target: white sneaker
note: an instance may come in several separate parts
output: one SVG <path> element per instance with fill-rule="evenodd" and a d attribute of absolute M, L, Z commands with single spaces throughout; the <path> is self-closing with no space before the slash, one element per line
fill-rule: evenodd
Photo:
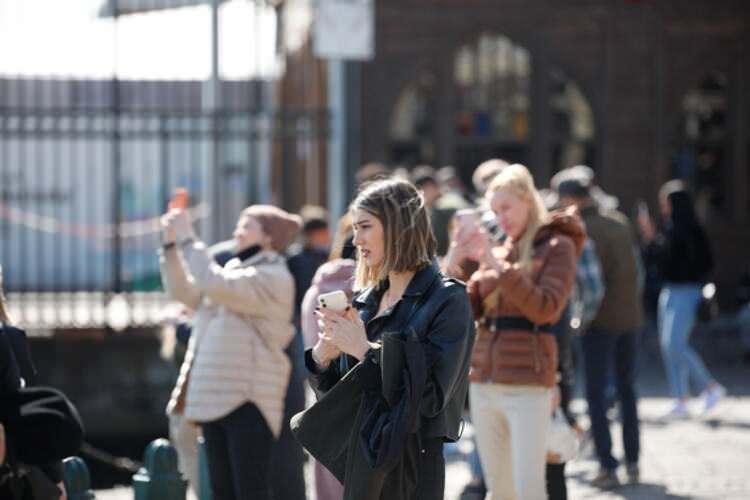
<path fill-rule="evenodd" d="M 666 413 L 659 418 L 659 420 L 664 422 L 669 421 L 688 420 L 691 416 L 687 406 L 684 402 L 680 401 L 673 404 L 672 408 Z"/>
<path fill-rule="evenodd" d="M 718 384 L 715 384 L 712 388 L 704 390 L 701 396 L 703 399 L 703 412 L 706 413 L 712 410 L 726 394 L 726 388 Z"/>

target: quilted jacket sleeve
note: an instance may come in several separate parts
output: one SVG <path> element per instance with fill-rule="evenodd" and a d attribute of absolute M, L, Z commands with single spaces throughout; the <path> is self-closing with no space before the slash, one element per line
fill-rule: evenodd
<path fill-rule="evenodd" d="M 194 280 L 195 287 L 215 303 L 224 306 L 234 313 L 268 318 L 270 312 L 278 311 L 280 306 L 290 304 L 294 295 L 294 285 L 292 277 L 286 269 L 280 273 L 277 266 L 254 266 L 230 268 L 219 267 L 213 260 L 202 242 L 197 242 L 183 248 L 183 253 L 187 267 Z"/>
<path fill-rule="evenodd" d="M 575 280 L 577 258 L 574 243 L 568 236 L 558 235 L 549 243 L 550 249 L 542 268 L 538 281 L 535 282 L 529 274 L 515 266 L 511 266 L 499 274 L 497 282 L 501 289 L 504 300 L 510 302 L 520 310 L 523 315 L 536 324 L 555 323 L 559 318 L 566 305 Z"/>

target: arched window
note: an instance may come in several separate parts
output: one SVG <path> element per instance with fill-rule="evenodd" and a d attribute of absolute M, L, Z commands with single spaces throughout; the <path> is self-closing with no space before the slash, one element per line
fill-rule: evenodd
<path fill-rule="evenodd" d="M 487 159 L 500 158 L 529 165 L 543 184 L 547 175 L 569 166 L 584 163 L 594 168 L 594 149 L 595 129 L 592 108 L 579 86 L 555 65 L 540 66 L 539 61 L 532 67 L 533 60 L 530 51 L 504 35 L 484 33 L 470 43 L 458 47 L 445 67 L 431 67 L 422 71 L 413 81 L 402 89 L 394 104 L 389 131 L 389 159 L 393 164 L 410 165 L 421 163 L 453 165 L 467 184 L 475 167 Z M 532 123 L 532 113 L 545 121 Z M 544 164 L 531 164 L 535 157 Z M 544 71 L 539 81 L 537 71 Z"/>
<path fill-rule="evenodd" d="M 530 53 L 524 48 L 513 44 L 507 37 L 500 35 L 482 35 L 476 44 L 465 46 L 459 49 L 454 60 L 454 75 L 457 92 L 456 115 L 456 133 L 460 138 L 475 139 L 492 139 L 502 141 L 526 143 L 529 137 L 530 91 Z"/>
<path fill-rule="evenodd" d="M 530 128 L 531 98 L 530 93 L 531 57 L 527 49 L 517 45 L 505 36 L 484 34 L 475 43 L 461 47 L 456 53 L 454 59 L 455 106 L 453 115 L 455 136 L 455 161 L 457 165 L 475 166 L 488 158 L 499 157 L 516 162 L 528 162 L 530 143 Z"/>
<path fill-rule="evenodd" d="M 434 123 L 436 108 L 436 79 L 430 71 L 423 71 L 416 80 L 409 84 L 401 93 L 395 105 L 390 125 L 390 136 L 391 146 L 390 159 L 394 164 L 405 165 L 414 165 L 418 163 L 435 163 L 435 150 L 433 141 Z"/>
<path fill-rule="evenodd" d="M 552 173 L 568 167 L 580 164 L 594 166 L 594 143 L 595 131 L 593 114 L 590 104 L 578 85 L 559 70 L 552 69 L 550 73 L 551 90 L 550 95 L 551 137 L 551 149 Z"/>

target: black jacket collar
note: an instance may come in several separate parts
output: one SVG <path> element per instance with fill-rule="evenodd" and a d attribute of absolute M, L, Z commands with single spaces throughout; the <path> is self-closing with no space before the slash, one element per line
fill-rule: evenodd
<path fill-rule="evenodd" d="M 409 283 L 402 297 L 416 300 L 424 294 L 440 273 L 437 262 L 433 260 L 433 262 L 417 271 Z M 362 290 L 353 300 L 353 304 L 356 309 L 372 309 L 377 310 L 381 298 L 388 286 L 387 278 L 386 280 L 377 285 Z"/>
<path fill-rule="evenodd" d="M 234 257 L 239 259 L 240 261 L 244 261 L 253 257 L 262 251 L 262 247 L 259 245 L 254 245 L 235 253 Z"/>

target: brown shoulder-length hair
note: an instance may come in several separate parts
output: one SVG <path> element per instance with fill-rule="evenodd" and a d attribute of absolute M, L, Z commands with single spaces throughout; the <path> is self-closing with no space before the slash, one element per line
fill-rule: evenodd
<path fill-rule="evenodd" d="M 369 213 L 376 217 L 383 225 L 384 237 L 384 261 L 376 268 L 369 267 L 362 257 L 358 259 L 355 275 L 355 290 L 375 285 L 385 280 L 390 272 L 416 271 L 430 264 L 436 253 L 437 246 L 423 198 L 415 186 L 406 180 L 393 178 L 373 182 L 363 189 L 350 206 L 350 211 L 361 210 Z"/>

